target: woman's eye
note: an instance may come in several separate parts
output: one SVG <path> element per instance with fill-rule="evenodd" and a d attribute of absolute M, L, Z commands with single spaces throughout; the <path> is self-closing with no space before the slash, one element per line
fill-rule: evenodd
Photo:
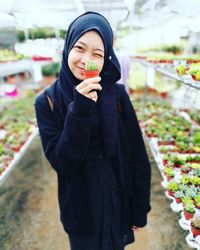
<path fill-rule="evenodd" d="M 76 49 L 82 51 L 83 51 L 83 47 L 76 45 L 78 46 L 75 46 Z"/>
<path fill-rule="evenodd" d="M 95 54 L 95 56 L 99 58 L 103 58 L 103 55 L 99 54 Z"/>

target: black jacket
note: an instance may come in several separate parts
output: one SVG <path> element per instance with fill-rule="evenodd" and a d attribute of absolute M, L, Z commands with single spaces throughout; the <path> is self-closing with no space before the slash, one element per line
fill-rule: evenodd
<path fill-rule="evenodd" d="M 74 88 L 74 99 L 66 109 L 62 96 L 56 82 L 36 98 L 35 105 L 36 115 L 43 148 L 46 156 L 50 163 L 57 173 L 58 181 L 58 195 L 61 218 L 65 231 L 70 234 L 79 235 L 92 235 L 94 221 L 92 216 L 90 195 L 96 184 L 90 181 L 94 172 L 94 167 L 90 158 L 90 141 L 92 130 L 92 120 L 95 110 L 96 103 L 88 98 L 80 94 Z M 115 84 L 115 90 L 117 98 L 118 120 L 117 154 L 113 157 L 115 167 L 118 171 L 122 193 L 126 196 L 126 200 L 123 205 L 123 223 L 122 230 L 125 232 L 134 225 L 140 227 L 146 226 L 147 220 L 147 214 L 150 210 L 150 183 L 151 171 L 140 128 L 132 105 L 123 85 Z M 51 109 L 47 99 L 47 94 L 53 102 L 53 112 Z"/>

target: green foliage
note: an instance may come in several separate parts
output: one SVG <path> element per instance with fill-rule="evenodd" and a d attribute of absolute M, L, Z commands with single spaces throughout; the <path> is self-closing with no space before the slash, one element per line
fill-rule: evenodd
<path fill-rule="evenodd" d="M 200 195 L 198 195 L 193 199 L 195 200 L 195 204 L 198 205 L 200 205 Z"/>
<path fill-rule="evenodd" d="M 60 37 L 64 39 L 65 39 L 65 38 L 67 31 L 66 30 L 62 30 L 61 28 L 60 33 Z"/>
<path fill-rule="evenodd" d="M 25 41 L 25 35 L 24 31 L 20 30 L 18 30 L 17 33 L 17 38 L 19 42 L 21 42 Z"/>
<path fill-rule="evenodd" d="M 96 61 L 94 61 L 90 60 L 86 62 L 85 69 L 89 71 L 92 71 L 97 70 L 98 67 Z"/>
<path fill-rule="evenodd" d="M 49 27 L 44 27 L 46 28 L 37 28 L 29 29 L 28 32 L 28 38 L 31 39 L 41 39 L 50 38 L 54 38 L 56 37 L 54 29 Z M 25 39 L 25 34 L 23 30 L 18 30 L 17 33 L 17 37 L 19 42 L 23 42 Z M 66 35 L 66 30 L 59 30 L 60 37 L 64 39 Z"/>
<path fill-rule="evenodd" d="M 173 168 L 169 167 L 165 167 L 164 170 L 165 175 L 170 177 L 174 177 L 175 173 L 174 175 L 174 171 Z"/>
<path fill-rule="evenodd" d="M 59 72 L 60 68 L 60 64 L 58 63 L 53 63 L 46 65 L 42 67 L 42 75 L 45 76 L 57 76 Z"/>
<path fill-rule="evenodd" d="M 199 229 L 200 229 L 200 218 L 196 217 L 195 217 L 191 219 L 191 224 L 194 228 Z"/>
<path fill-rule="evenodd" d="M 186 203 L 184 206 L 184 210 L 189 213 L 194 213 L 195 212 L 195 208 L 194 204 L 190 203 Z"/>
<path fill-rule="evenodd" d="M 183 49 L 183 47 L 182 46 L 174 45 L 168 45 L 170 46 L 165 46 L 163 47 L 163 51 L 170 53 L 177 54 L 177 53 L 181 53 Z"/>
<path fill-rule="evenodd" d="M 189 183 L 190 179 L 188 175 L 183 175 L 180 180 L 180 183 L 186 185 Z"/>
<path fill-rule="evenodd" d="M 184 205 L 189 204 L 193 204 L 193 201 L 191 197 L 190 196 L 186 196 L 186 194 L 182 199 L 182 201 Z"/>
<path fill-rule="evenodd" d="M 184 65 L 180 65 L 176 67 L 176 69 L 178 73 L 180 76 L 184 75 L 186 70 L 186 66 Z"/>
<path fill-rule="evenodd" d="M 179 190 L 175 192 L 174 195 L 176 198 L 182 198 L 184 195 L 183 191 L 179 191 Z"/>
<path fill-rule="evenodd" d="M 198 186 L 196 185 L 200 185 L 200 178 L 197 176 L 193 176 L 191 177 L 190 178 L 190 182 L 195 185 Z"/>
<path fill-rule="evenodd" d="M 193 141 L 194 145 L 198 145 L 199 147 L 200 143 L 200 131 L 198 132 L 196 132 L 193 137 Z"/>
<path fill-rule="evenodd" d="M 178 187 L 179 189 L 178 184 L 178 183 L 174 181 L 170 181 L 167 186 L 167 190 L 174 192 L 178 191 Z"/>

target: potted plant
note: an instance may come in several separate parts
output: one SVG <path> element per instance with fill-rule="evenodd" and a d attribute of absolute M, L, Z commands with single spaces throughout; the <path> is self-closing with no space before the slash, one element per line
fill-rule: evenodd
<path fill-rule="evenodd" d="M 167 186 L 168 193 L 170 196 L 174 196 L 174 194 L 177 190 L 178 191 L 179 188 L 178 183 L 174 181 L 170 181 Z"/>
<path fill-rule="evenodd" d="M 196 218 L 192 218 L 191 221 L 191 230 L 194 237 L 196 237 L 200 235 L 200 218 L 198 217 L 194 217 Z"/>
<path fill-rule="evenodd" d="M 85 79 L 94 77 L 99 76 L 99 72 L 97 62 L 95 61 L 90 60 L 86 62 L 85 67 L 85 71 L 84 69 L 83 73 Z"/>
<path fill-rule="evenodd" d="M 198 168 L 194 170 L 194 174 L 199 177 L 200 177 L 200 168 Z"/>
<path fill-rule="evenodd" d="M 182 199 L 184 195 L 183 191 L 178 190 L 178 191 L 175 192 L 174 195 L 176 202 L 177 204 L 178 202 L 178 204 L 182 202 Z"/>
<path fill-rule="evenodd" d="M 195 212 L 195 208 L 194 204 L 190 203 L 186 203 L 185 205 L 184 203 L 184 207 L 183 212 L 186 219 L 187 220 L 191 220 L 189 219 L 193 218 Z"/>
<path fill-rule="evenodd" d="M 191 171 L 191 167 L 190 163 L 187 163 L 181 166 L 181 172 L 182 174 L 186 174 L 190 172 Z"/>
<path fill-rule="evenodd" d="M 196 208 L 200 209 L 200 195 L 197 195 L 194 199 Z"/>
<path fill-rule="evenodd" d="M 188 74 L 191 74 L 192 78 L 195 80 L 199 81 L 200 79 L 200 64 L 199 63 L 195 63 L 194 65 L 193 63 L 188 71 Z"/>
<path fill-rule="evenodd" d="M 196 186 L 199 186 L 200 184 L 200 178 L 197 176 L 194 176 L 190 177 L 190 183 Z"/>
<path fill-rule="evenodd" d="M 186 70 L 189 69 L 185 66 L 187 65 L 185 65 L 181 64 L 183 65 L 179 65 L 176 67 L 176 71 L 179 76 L 182 76 L 186 74 Z"/>
<path fill-rule="evenodd" d="M 42 68 L 43 81 L 45 85 L 46 86 L 47 86 L 53 82 L 56 78 L 58 75 L 60 66 L 59 63 L 50 63 L 52 64 L 44 65 Z"/>
<path fill-rule="evenodd" d="M 180 180 L 180 183 L 184 185 L 189 185 L 190 179 L 191 178 L 187 175 L 183 175 Z"/>
<path fill-rule="evenodd" d="M 189 204 L 193 204 L 193 200 L 190 196 L 184 195 L 182 198 L 182 202 L 184 205 Z"/>
<path fill-rule="evenodd" d="M 174 169 L 171 167 L 165 167 L 163 171 L 164 171 L 164 175 L 165 175 L 168 181 L 169 181 L 175 176 Z"/>
<path fill-rule="evenodd" d="M 172 160 L 174 164 L 174 167 L 180 168 L 185 162 L 186 161 L 182 158 L 178 156 L 173 159 Z"/>
<path fill-rule="evenodd" d="M 187 187 L 187 189 L 185 191 L 185 195 L 191 197 L 193 200 L 197 195 L 198 189 L 197 188 L 193 186 L 191 186 Z"/>
<path fill-rule="evenodd" d="M 163 165 L 167 165 L 168 162 L 170 158 L 171 157 L 167 154 L 166 153 L 163 157 L 163 161 L 162 159 L 163 163 Z"/>

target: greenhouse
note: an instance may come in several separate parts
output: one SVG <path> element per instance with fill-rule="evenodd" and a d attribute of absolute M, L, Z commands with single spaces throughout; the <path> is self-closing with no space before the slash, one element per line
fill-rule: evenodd
<path fill-rule="evenodd" d="M 5 250 L 87 250 L 179 250 L 200 249 L 200 24 L 200 0 L 194 0 L 101 0 L 62 0 L 58 1 L 52 0 L 0 0 L 0 211 L 0 249 Z M 85 208 L 91 216 L 87 199 L 93 197 L 100 209 L 95 211 L 95 220 L 104 209 L 106 217 L 99 221 L 108 225 L 101 240 L 103 245 L 106 241 L 120 242 L 120 238 L 115 239 L 115 224 L 122 218 L 118 218 L 123 211 L 128 218 L 130 211 L 124 208 L 130 192 L 143 192 L 138 196 L 133 194 L 136 204 L 144 204 L 147 222 L 139 224 L 139 214 L 131 228 L 135 241 L 126 243 L 127 235 L 123 232 L 123 247 L 119 248 L 110 243 L 110 247 L 94 247 L 78 249 L 72 236 L 65 227 L 62 210 L 68 201 L 70 210 L 79 211 L 73 219 L 77 222 L 81 216 L 79 227 L 83 218 L 86 231 L 89 221 L 81 215 Z M 143 158 L 139 163 L 138 142 L 136 122 L 147 153 L 151 172 L 150 195 L 150 206 L 146 208 L 145 198 L 148 183 L 144 166 L 139 168 Z M 95 17 L 107 19 L 112 29 L 113 37 L 104 30 L 107 24 L 87 23 L 90 28 L 86 29 L 84 22 L 76 21 L 70 26 L 74 19 L 92 15 L 85 12 L 98 12 Z M 122 178 L 115 168 L 118 157 L 129 165 L 129 153 L 133 159 L 132 180 L 124 166 Z M 104 177 L 95 176 L 99 162 L 108 159 L 109 172 L 104 172 Z M 118 100 L 118 92 L 113 94 L 106 89 L 108 79 L 125 92 Z M 76 84 L 63 90 L 72 91 L 73 97 L 69 103 L 69 93 L 64 94 L 61 84 L 69 79 Z M 48 93 L 46 101 L 47 109 L 42 111 L 38 101 L 44 93 Z M 107 153 L 110 145 L 115 145 L 120 152 L 118 156 Z M 49 126 L 61 116 L 62 124 L 56 123 L 50 128 L 43 122 L 49 118 Z M 96 182 L 105 182 L 108 186 L 102 187 L 98 196 Z M 101 209 L 102 201 L 106 203 L 110 191 L 113 201 Z M 96 149 L 98 153 L 98 161 L 86 169 L 84 164 L 88 161 L 96 162 Z M 109 189 L 110 181 L 114 175 L 113 188 Z M 80 35 L 73 26 L 84 30 Z M 51 96 L 52 86 L 59 86 L 55 91 Z M 134 187 L 134 191 L 130 190 L 126 192 L 125 187 Z M 118 192 L 116 200 L 112 196 L 112 192 Z M 64 182 L 65 191 L 61 187 L 60 180 Z M 82 110 L 77 106 L 79 101 L 83 106 Z M 126 135 L 127 145 L 121 138 Z M 61 168 L 64 158 L 66 168 Z M 119 199 L 124 191 L 123 202 Z M 72 204 L 75 199 L 79 199 L 76 205 Z M 107 190 L 101 199 L 103 189 Z M 64 204 L 59 200 L 64 196 Z M 125 184 L 120 186 L 121 178 Z M 116 76 L 120 68 L 121 75 Z M 117 100 L 113 109 L 113 100 Z M 51 154 L 55 145 L 55 153 Z M 122 204 L 117 208 L 119 200 Z M 78 65 L 73 69 L 73 63 Z M 64 96 L 60 99 L 58 93 Z M 122 132 L 119 126 L 124 126 Z M 60 149 L 61 144 L 65 152 Z M 64 106 L 68 109 L 59 109 Z M 77 169 L 73 170 L 74 164 Z M 101 223 L 97 224 L 98 229 Z"/>

